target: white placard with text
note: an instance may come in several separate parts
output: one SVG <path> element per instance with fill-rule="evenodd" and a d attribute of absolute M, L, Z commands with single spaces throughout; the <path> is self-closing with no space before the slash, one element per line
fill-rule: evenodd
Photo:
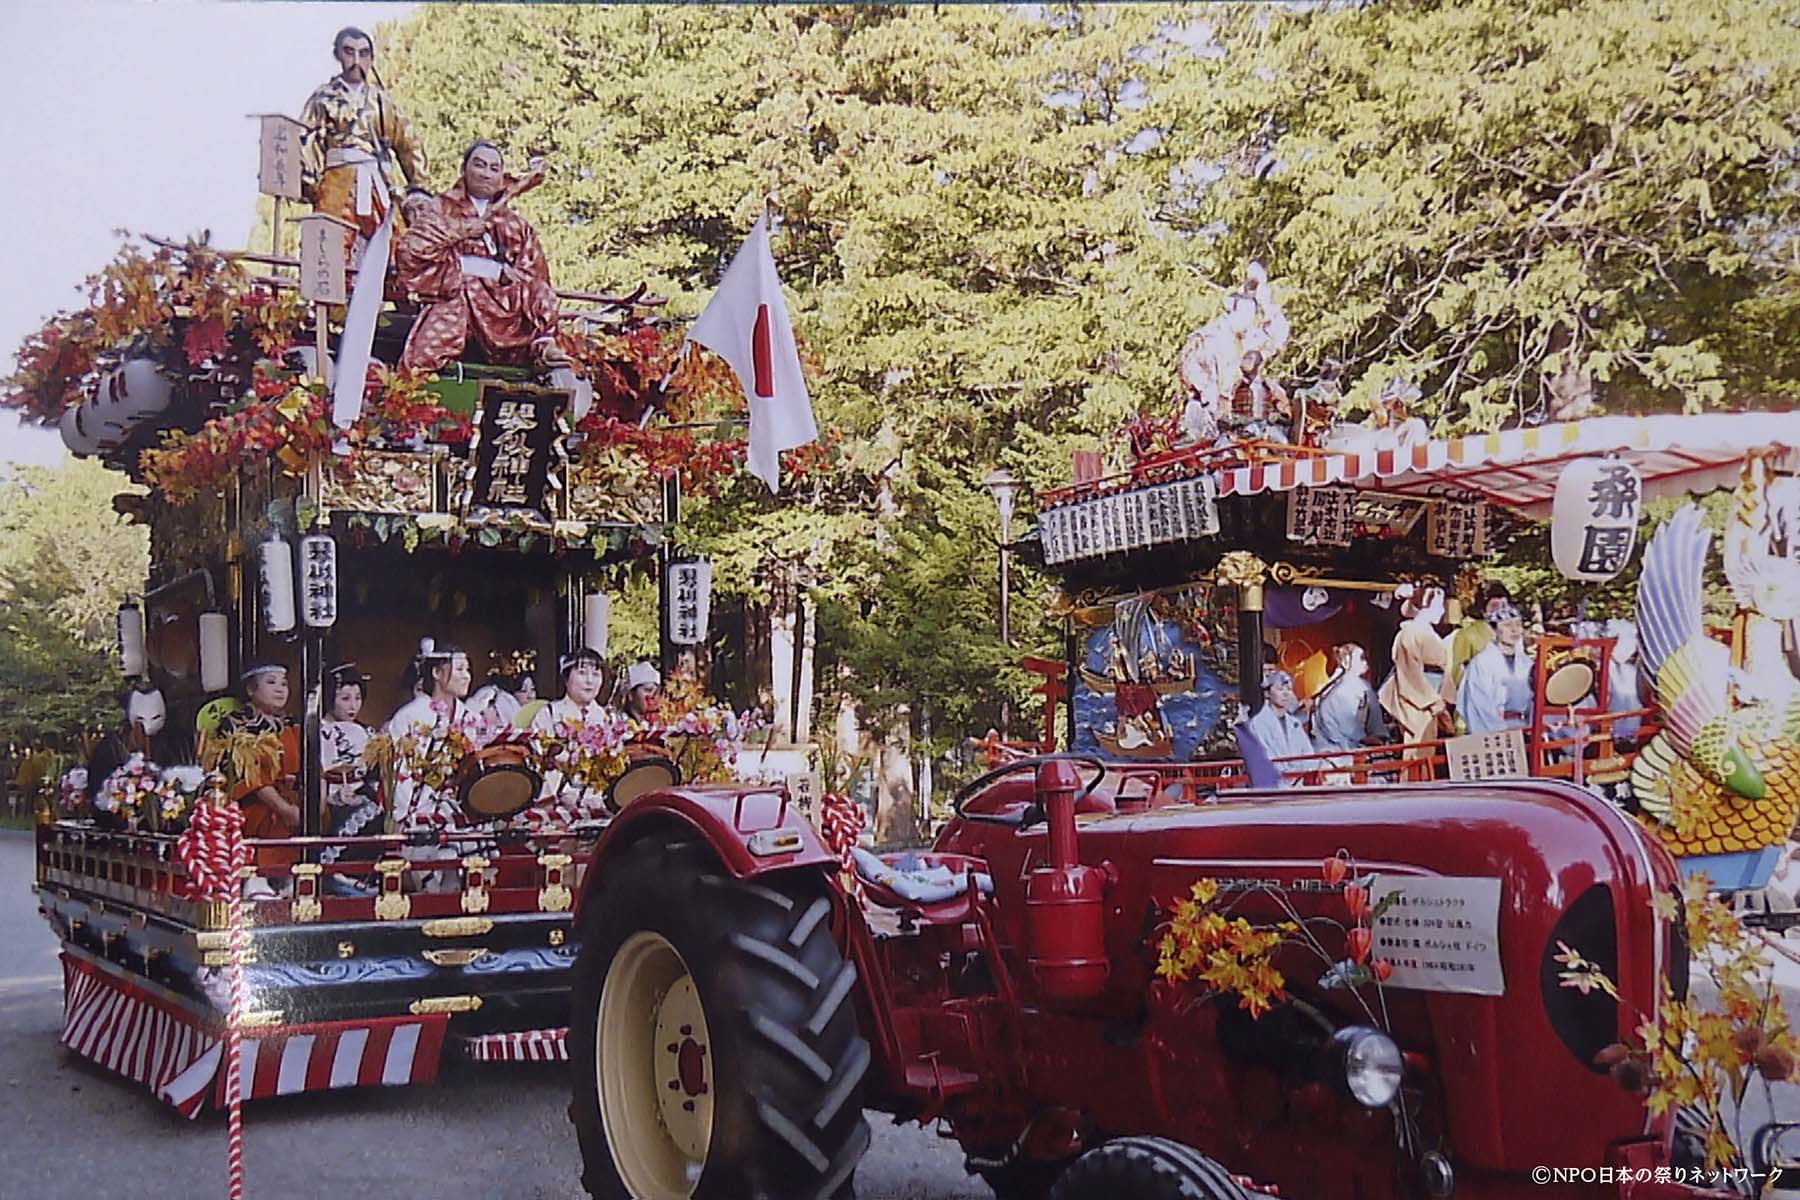
<path fill-rule="evenodd" d="M 1378 907 L 1387 895 L 1399 895 L 1373 923 L 1372 958 L 1385 959 L 1394 967 L 1386 986 L 1438 992 L 1495 996 L 1504 994 L 1498 935 L 1501 880 L 1487 877 L 1377 876 L 1370 890 L 1370 902 Z"/>

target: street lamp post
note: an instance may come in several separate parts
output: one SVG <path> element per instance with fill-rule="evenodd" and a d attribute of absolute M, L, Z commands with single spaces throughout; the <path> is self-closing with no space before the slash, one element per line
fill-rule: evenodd
<path fill-rule="evenodd" d="M 983 482 L 995 497 L 1000 525 L 999 550 L 999 618 L 1002 643 L 1009 649 L 1012 645 L 1010 630 L 1010 558 L 1011 524 L 1019 483 L 1006 468 L 996 468 Z M 1003 735 L 1010 733 L 1010 703 L 1002 699 L 1001 722 Z"/>

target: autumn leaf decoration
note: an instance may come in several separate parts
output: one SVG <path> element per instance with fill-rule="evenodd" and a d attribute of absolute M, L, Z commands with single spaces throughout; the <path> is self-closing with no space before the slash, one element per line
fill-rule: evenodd
<path fill-rule="evenodd" d="M 1308 951 L 1326 967 L 1318 980 L 1320 987 L 1355 989 L 1389 980 L 1393 969 L 1388 960 L 1372 959 L 1372 924 L 1399 895 L 1394 892 L 1371 904 L 1370 878 L 1357 878 L 1354 861 L 1344 850 L 1321 863 L 1321 877 L 1328 887 L 1341 887 L 1349 923 L 1330 916 L 1301 917 L 1283 893 L 1262 886 L 1235 894 L 1231 904 L 1221 902 L 1221 882 L 1210 877 L 1197 880 L 1176 904 L 1157 947 L 1156 978 L 1195 998 L 1213 995 L 1236 995 L 1241 1008 L 1258 1017 L 1285 999 L 1288 980 L 1272 958 L 1286 944 Z M 1232 911 L 1251 894 L 1271 898 L 1286 918 L 1272 924 L 1255 924 Z M 1320 934 L 1334 929 L 1343 932 L 1344 957 L 1333 956 Z M 1363 1004 L 1373 1021 L 1375 1013 Z"/>
<path fill-rule="evenodd" d="M 1736 1146 L 1744 1144 L 1741 1117 L 1749 1089 L 1760 1083 L 1766 1094 L 1774 1084 L 1792 1081 L 1800 1055 L 1800 1045 L 1773 981 L 1771 966 L 1760 942 L 1717 897 L 1709 894 L 1705 877 L 1689 877 L 1679 904 L 1673 891 L 1657 895 L 1654 908 L 1659 921 L 1683 921 L 1694 965 L 1708 975 L 1715 1000 L 1707 1005 L 1701 988 L 1678 1001 L 1667 978 L 1661 980 L 1657 1017 L 1638 1013 L 1631 1037 L 1602 1049 L 1594 1059 L 1622 1088 L 1641 1095 L 1648 1110 L 1658 1116 L 1686 1108 L 1700 1118 L 1707 1169 L 1719 1170 L 1738 1165 Z M 1561 941 L 1553 958 L 1560 968 L 1559 984 L 1585 995 L 1599 992 L 1621 1001 L 1620 990 L 1602 967 Z"/>

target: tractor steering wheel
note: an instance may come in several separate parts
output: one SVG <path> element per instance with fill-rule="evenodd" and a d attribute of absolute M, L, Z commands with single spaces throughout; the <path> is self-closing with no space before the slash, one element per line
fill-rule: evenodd
<path fill-rule="evenodd" d="M 1077 803 L 1091 794 L 1107 776 L 1108 768 L 1104 760 L 1086 755 L 1058 755 L 1029 757 L 1004 764 L 981 775 L 958 791 L 953 804 L 955 815 L 959 818 L 971 821 L 1012 826 L 1022 826 L 1035 807 L 1035 803 L 1016 817 L 985 813 L 965 813 L 965 803 L 995 780 L 1025 769 L 1034 769 L 1048 761 L 1069 761 L 1095 768 L 1093 779 L 1075 795 Z"/>

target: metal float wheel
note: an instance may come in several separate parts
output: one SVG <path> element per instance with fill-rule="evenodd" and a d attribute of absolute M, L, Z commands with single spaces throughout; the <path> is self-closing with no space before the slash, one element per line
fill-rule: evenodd
<path fill-rule="evenodd" d="M 694 980 L 681 956 L 663 935 L 647 930 L 632 934 L 615 956 L 606 975 L 599 1008 L 594 1071 L 612 1161 L 632 1195 L 643 1200 L 688 1200 L 700 1178 L 712 1132 L 714 1102 L 711 1043 L 704 1010 Z"/>

